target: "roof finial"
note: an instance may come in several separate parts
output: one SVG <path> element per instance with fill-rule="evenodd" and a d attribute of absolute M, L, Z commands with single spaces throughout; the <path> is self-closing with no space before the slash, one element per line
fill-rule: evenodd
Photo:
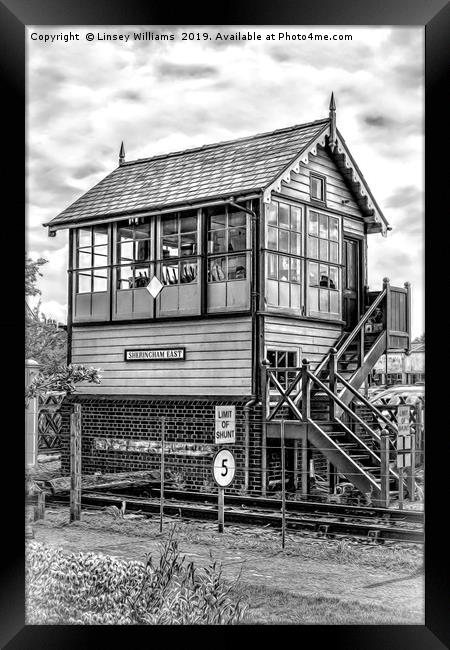
<path fill-rule="evenodd" d="M 336 106 L 334 98 L 334 93 L 332 92 L 330 101 L 329 110 L 330 128 L 329 145 L 332 152 L 333 152 L 337 144 L 336 119 Z"/>
<path fill-rule="evenodd" d="M 125 161 L 125 152 L 124 145 L 123 141 L 122 141 L 119 154 L 119 166 L 121 166 Z"/>

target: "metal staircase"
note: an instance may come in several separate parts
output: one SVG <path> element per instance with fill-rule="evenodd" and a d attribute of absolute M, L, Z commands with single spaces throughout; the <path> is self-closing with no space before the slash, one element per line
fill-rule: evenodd
<path fill-rule="evenodd" d="M 389 460 L 389 450 L 397 434 L 396 424 L 373 406 L 359 390 L 381 355 L 387 351 L 391 337 L 403 337 L 409 346 L 408 318 L 404 319 L 404 330 L 392 329 L 392 292 L 409 290 L 391 288 L 386 280 L 382 291 L 377 294 L 371 294 L 371 303 L 352 331 L 342 335 L 313 371 L 307 360 L 303 360 L 302 367 L 289 369 L 290 383 L 281 384 L 277 373 L 287 368 L 266 368 L 266 392 L 267 432 L 269 437 L 280 437 L 277 425 L 282 417 L 288 437 L 304 441 L 320 451 L 330 464 L 362 493 L 369 496 L 373 503 L 382 504 L 388 489 L 398 487 L 398 473 L 385 461 L 385 473 L 382 474 L 382 453 L 386 454 Z M 354 410 L 355 403 L 364 404 L 366 414 L 363 420 Z M 375 314 L 383 316 L 375 328 L 372 321 Z M 403 322 L 396 317 L 396 324 Z M 405 300 L 403 305 L 408 306 L 409 301 Z"/>

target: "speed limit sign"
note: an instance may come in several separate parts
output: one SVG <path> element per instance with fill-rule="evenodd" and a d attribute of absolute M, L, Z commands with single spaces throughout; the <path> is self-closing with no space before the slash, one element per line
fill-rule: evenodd
<path fill-rule="evenodd" d="M 218 486 L 223 488 L 229 486 L 233 481 L 235 474 L 235 467 L 236 467 L 234 455 L 229 449 L 221 449 L 215 454 L 213 461 L 213 476 Z"/>

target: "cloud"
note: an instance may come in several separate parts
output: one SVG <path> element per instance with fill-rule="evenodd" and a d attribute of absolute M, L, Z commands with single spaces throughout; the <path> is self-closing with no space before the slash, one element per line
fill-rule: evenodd
<path fill-rule="evenodd" d="M 166 61 L 167 62 L 162 62 L 156 66 L 156 72 L 164 77 L 172 79 L 199 79 L 212 77 L 218 75 L 218 71 L 214 66 L 195 64 L 179 64 Z"/>

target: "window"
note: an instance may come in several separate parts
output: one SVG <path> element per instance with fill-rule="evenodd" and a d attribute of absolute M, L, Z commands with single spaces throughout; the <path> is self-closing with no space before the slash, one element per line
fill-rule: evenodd
<path fill-rule="evenodd" d="M 297 363 L 298 355 L 297 351 L 279 350 L 267 350 L 267 359 L 271 367 L 277 367 L 276 377 L 281 386 L 286 389 L 290 383 L 294 380 L 297 373 L 296 371 L 289 371 L 289 368 L 297 368 Z"/>
<path fill-rule="evenodd" d="M 80 228 L 78 232 L 76 252 L 76 266 L 79 270 L 76 275 L 76 293 L 83 293 L 106 292 L 108 289 L 108 226 L 99 226 Z"/>
<path fill-rule="evenodd" d="M 272 201 L 267 208 L 267 248 L 278 253 L 268 252 L 266 257 L 267 263 L 267 301 L 270 306 L 277 306 L 300 311 L 301 305 L 301 282 L 302 228 L 302 212 L 300 207 L 276 201 Z"/>
<path fill-rule="evenodd" d="M 249 286 L 250 262 L 248 217 L 247 213 L 231 206 L 212 207 L 206 210 L 207 232 L 207 246 L 208 307 L 209 311 L 217 311 L 228 308 L 233 309 L 240 309 L 249 308 Z"/>
<path fill-rule="evenodd" d="M 161 233 L 160 238 L 161 246 L 160 255 L 162 260 L 161 269 L 161 281 L 166 285 L 172 285 L 196 283 L 198 279 L 198 263 L 197 259 L 198 249 L 198 221 L 197 210 L 187 212 L 165 215 L 161 217 Z"/>
<path fill-rule="evenodd" d="M 319 176 L 320 175 L 310 174 L 310 199 L 317 201 L 325 202 L 325 177 Z"/>
<path fill-rule="evenodd" d="M 152 248 L 151 225 L 150 220 L 140 218 L 137 223 L 122 222 L 117 225 L 117 289 L 122 290 L 146 287 L 153 275 L 153 265 L 149 265 L 152 258 Z"/>
<path fill-rule="evenodd" d="M 339 265 L 340 259 L 340 224 L 338 218 L 313 211 L 310 211 L 308 217 L 308 236 L 307 240 L 308 268 L 308 294 L 309 314 L 327 314 L 340 315 L 340 269 Z"/>

